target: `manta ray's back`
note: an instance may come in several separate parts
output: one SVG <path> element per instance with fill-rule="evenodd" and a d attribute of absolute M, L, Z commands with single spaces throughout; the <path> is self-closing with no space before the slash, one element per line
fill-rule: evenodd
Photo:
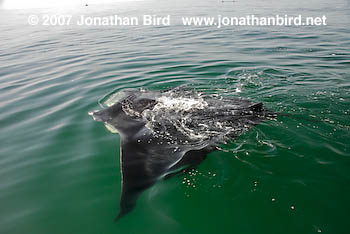
<path fill-rule="evenodd" d="M 200 94 L 193 91 L 180 91 L 175 89 L 161 92 L 153 91 L 129 91 L 113 104 L 103 110 L 92 113 L 94 120 L 104 122 L 110 128 L 121 135 L 121 155 L 122 191 L 120 203 L 120 211 L 116 219 L 118 220 L 133 209 L 140 194 L 159 180 L 174 174 L 187 167 L 193 167 L 201 162 L 205 157 L 207 153 L 213 150 L 216 144 L 220 144 L 225 140 L 235 138 L 253 126 L 265 119 L 274 118 L 275 114 L 265 110 L 262 103 L 254 104 L 247 100 L 238 98 L 232 99 Z"/>

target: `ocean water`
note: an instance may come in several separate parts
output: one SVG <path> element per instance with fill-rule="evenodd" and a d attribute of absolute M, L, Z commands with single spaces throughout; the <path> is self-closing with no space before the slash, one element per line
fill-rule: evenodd
<path fill-rule="evenodd" d="M 174 1 L 119 1 L 113 4 L 98 4 L 80 5 L 63 9 L 0 9 L 0 118 L 1 128 L 0 143 L 0 233 L 85 233 L 312 233 L 348 233 L 350 229 L 349 221 L 350 171 L 350 2 L 346 0 L 279 1 L 275 0 L 222 2 L 214 0 Z M 276 121 L 265 121 L 230 143 L 209 154 L 206 160 L 193 171 L 158 183 L 142 194 L 134 211 L 115 224 L 114 219 L 119 209 L 121 182 L 119 155 L 119 135 L 110 133 L 101 123 L 94 122 L 88 112 L 102 108 L 100 104 L 114 94 L 128 88 L 159 90 L 179 86 L 185 85 L 202 92 L 247 98 L 254 102 L 263 102 L 266 107 L 281 114 Z M 32 15 L 62 14 L 94 16 L 119 15 L 127 16 L 158 15 L 171 15 L 173 21 L 170 26 L 119 26 L 101 27 L 28 25 L 27 18 Z M 327 26 L 230 26 L 219 28 L 212 26 L 183 26 L 178 19 L 183 16 L 243 16 L 253 14 L 259 16 L 279 15 L 327 16 Z"/>

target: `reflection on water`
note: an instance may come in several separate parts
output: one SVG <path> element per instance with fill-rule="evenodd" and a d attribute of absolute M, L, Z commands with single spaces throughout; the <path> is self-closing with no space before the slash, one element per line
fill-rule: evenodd
<path fill-rule="evenodd" d="M 105 15 L 118 14 L 122 15 L 169 14 L 173 17 L 205 15 L 238 15 L 300 14 L 314 16 L 327 15 L 329 25 L 324 27 L 227 27 L 219 29 L 208 27 L 185 27 L 177 23 L 169 27 L 48 27 L 27 25 L 27 15 L 56 12 L 52 10 L 0 10 L 0 81 L 0 116 L 2 129 L 0 155 L 0 230 L 4 233 L 63 233 L 72 232 L 95 233 L 158 233 L 162 232 L 185 233 L 231 232 L 244 233 L 314 233 L 318 232 L 345 233 L 349 228 L 347 217 L 349 189 L 349 116 L 350 110 L 349 79 L 349 2 L 344 0 L 330 1 L 306 1 L 261 1 L 226 3 L 215 1 L 171 2 L 139 1 L 66 9 L 67 14 Z M 118 224 L 113 223 L 121 191 L 119 165 L 119 135 L 110 135 L 104 127 L 95 123 L 86 113 L 100 108 L 98 100 L 103 103 L 110 94 L 131 88 L 141 88 L 154 90 L 171 88 L 180 85 L 187 85 L 210 94 L 232 97 L 243 97 L 255 102 L 263 102 L 269 109 L 286 114 L 275 121 L 263 122 L 234 141 L 209 154 L 206 160 L 192 172 L 157 184 L 143 194 L 138 201 L 137 208 Z"/>

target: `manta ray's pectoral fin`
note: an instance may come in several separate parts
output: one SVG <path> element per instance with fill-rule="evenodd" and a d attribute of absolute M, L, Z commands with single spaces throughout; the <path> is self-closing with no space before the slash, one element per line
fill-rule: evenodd
<path fill-rule="evenodd" d="M 169 173 L 164 177 L 164 181 L 171 178 L 176 175 L 180 174 L 184 172 L 187 172 L 195 168 L 206 158 L 208 153 L 214 150 L 214 148 L 212 147 L 207 147 L 200 150 L 191 150 L 187 152 L 177 164 L 170 168 L 170 173 Z"/>
<path fill-rule="evenodd" d="M 136 184 L 131 181 L 125 181 L 123 178 L 122 191 L 122 192 L 120 200 L 120 209 L 118 214 L 115 219 L 115 221 L 117 221 L 133 210 L 136 204 L 136 202 L 141 193 L 145 190 L 153 185 L 156 181 L 151 181 L 147 184 L 144 180 L 144 184 L 138 183 L 136 181 Z"/>
<path fill-rule="evenodd" d="M 153 137 L 147 128 L 143 128 L 138 131 L 143 133 L 138 137 L 134 135 L 123 134 L 121 138 L 121 160 L 122 186 L 122 192 L 120 202 L 120 211 L 116 218 L 118 220 L 131 211 L 134 207 L 140 194 L 165 176 L 171 169 L 175 165 L 180 162 L 185 154 L 185 152 L 175 150 L 176 146 L 172 146 L 163 141 Z"/>
<path fill-rule="evenodd" d="M 155 184 L 158 180 L 162 178 L 166 180 L 176 175 L 182 173 L 184 169 L 187 171 L 192 169 L 199 165 L 214 148 L 213 147 L 209 147 L 198 150 L 191 150 L 184 154 L 180 153 L 171 155 L 168 158 L 169 153 L 150 156 L 145 155 L 142 146 L 137 149 L 136 145 L 132 147 L 133 144 L 129 143 L 121 147 L 124 147 L 122 157 L 122 174 L 123 176 L 122 193 L 120 201 L 120 211 L 114 221 L 117 221 L 132 210 L 135 206 L 138 198 L 143 191 Z M 134 151 L 132 155 L 130 155 L 130 151 Z M 174 164 L 173 166 L 169 167 L 170 164 Z M 163 157 L 162 161 L 159 157 Z M 161 148 L 159 152 L 162 152 Z"/>

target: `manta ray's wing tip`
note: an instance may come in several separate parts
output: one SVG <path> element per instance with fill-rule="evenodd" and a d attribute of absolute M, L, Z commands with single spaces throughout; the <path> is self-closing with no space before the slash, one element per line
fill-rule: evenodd
<path fill-rule="evenodd" d="M 122 218 L 128 213 L 130 212 L 130 210 L 126 210 L 128 211 L 121 209 L 116 217 L 115 216 L 114 222 L 117 222 Z"/>
<path fill-rule="evenodd" d="M 120 215 L 122 214 L 120 213 L 115 217 L 114 222 L 118 222 L 124 215 Z"/>

